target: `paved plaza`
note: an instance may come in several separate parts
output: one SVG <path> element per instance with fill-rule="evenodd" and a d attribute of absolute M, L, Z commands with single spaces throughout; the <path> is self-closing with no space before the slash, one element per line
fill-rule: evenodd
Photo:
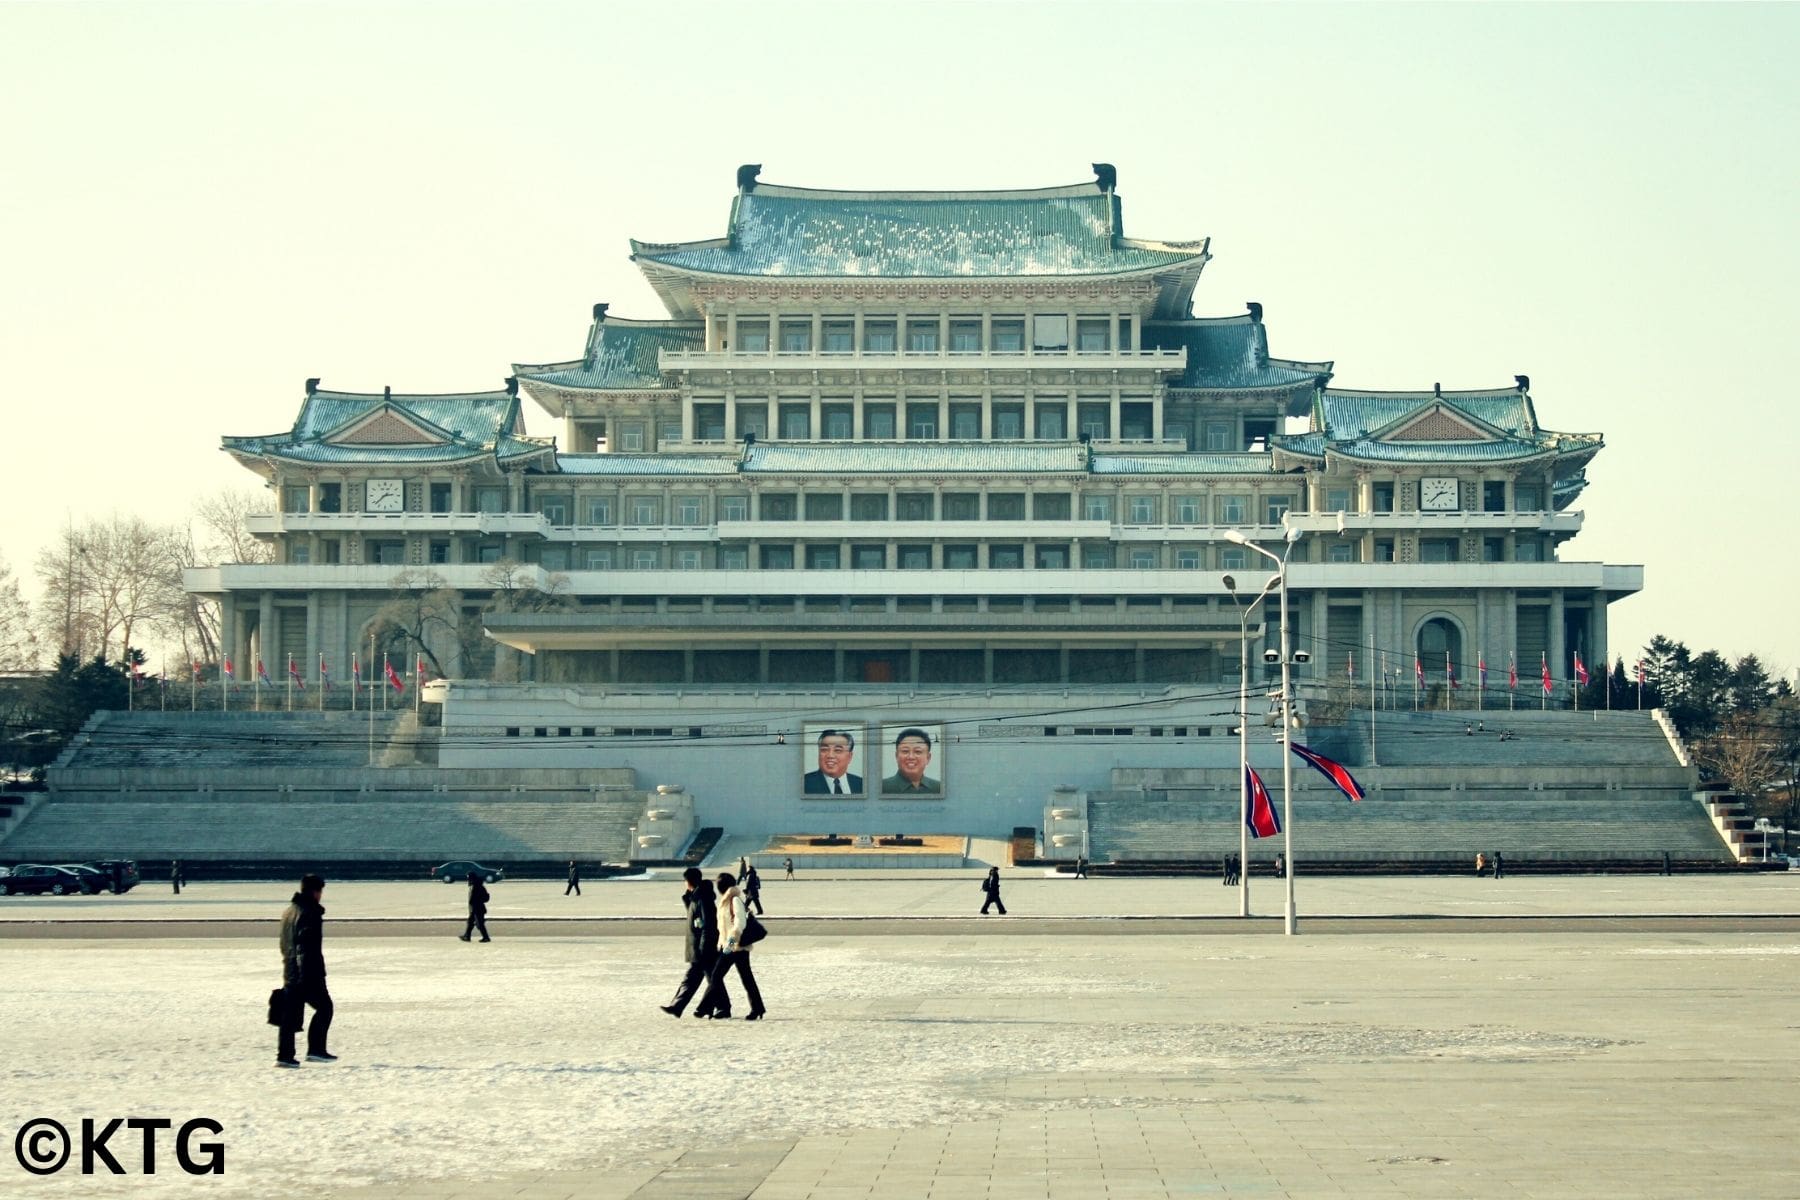
<path fill-rule="evenodd" d="M 437 926 L 457 910 L 462 889 L 432 884 L 334 883 L 326 893 L 337 1063 L 277 1073 L 260 1003 L 276 978 L 273 924 L 287 889 L 267 883 L 202 883 L 178 899 L 151 884 L 125 897 L 0 902 L 3 1131 L 34 1117 L 213 1116 L 225 1129 L 226 1173 L 188 1178 L 163 1159 L 156 1177 L 38 1177 L 0 1161 L 5 1195 L 296 1197 L 758 1197 L 1616 1196 L 1792 1196 L 1792 1167 L 1764 1144 L 1794 1095 L 1792 997 L 1800 980 L 1800 877 L 1302 878 L 1302 937 L 1284 938 L 1274 916 L 1241 922 L 1217 880 L 1008 878 L 1009 918 L 974 923 L 975 874 L 772 881 L 765 893 L 772 933 L 755 958 L 772 1014 L 764 1023 L 673 1021 L 656 1011 L 681 971 L 671 881 L 592 883 L 578 900 L 545 880 L 497 884 L 493 945 L 461 945 Z M 1177 930 L 1130 936 L 1136 917 L 1193 917 Z M 1252 898 L 1275 913 L 1277 885 L 1260 879 Z M 189 936 L 202 912 L 228 937 Z"/>

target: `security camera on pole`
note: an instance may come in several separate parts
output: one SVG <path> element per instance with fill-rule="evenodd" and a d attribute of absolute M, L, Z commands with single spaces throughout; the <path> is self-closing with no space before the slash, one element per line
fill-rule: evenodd
<path fill-rule="evenodd" d="M 1265 663 L 1279 661 L 1281 669 L 1279 708 L 1282 725 L 1283 832 L 1286 891 L 1284 919 L 1285 934 L 1294 935 L 1297 931 L 1292 844 L 1292 767 L 1291 758 L 1292 704 L 1291 665 L 1310 661 L 1310 653 L 1291 651 L 1287 577 L 1288 557 L 1301 534 L 1298 528 L 1291 527 L 1286 530 L 1284 552 L 1278 556 L 1251 541 L 1240 530 L 1226 529 L 1223 535 L 1226 539 L 1264 556 L 1276 564 L 1280 596 L 1280 650 L 1264 650 Z"/>

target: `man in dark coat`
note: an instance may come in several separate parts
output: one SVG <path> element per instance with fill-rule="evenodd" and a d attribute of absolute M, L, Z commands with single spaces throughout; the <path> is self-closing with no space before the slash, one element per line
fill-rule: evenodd
<path fill-rule="evenodd" d="M 322 927 L 324 912 L 321 901 L 324 882 L 317 874 L 305 874 L 281 921 L 279 942 L 282 955 L 286 1013 L 278 1034 L 277 1067 L 298 1068 L 295 1036 L 303 1024 L 305 1004 L 313 1006 L 314 1014 L 307 1028 L 308 1062 L 328 1063 L 337 1060 L 326 1048 L 334 1007 L 326 984 L 326 967 L 322 952 Z"/>
<path fill-rule="evenodd" d="M 991 867 L 981 886 L 986 898 L 980 911 L 982 915 L 987 915 L 991 906 L 997 906 L 999 914 L 1003 916 L 1008 913 L 1001 899 L 1001 882 L 998 867 Z"/>
<path fill-rule="evenodd" d="M 754 866 L 750 865 L 745 873 L 741 878 L 742 886 L 747 905 L 754 908 L 755 912 L 760 915 L 764 912 L 760 900 L 760 877 Z"/>
<path fill-rule="evenodd" d="M 171 860 L 170 877 L 174 894 L 180 895 L 184 880 L 184 872 L 180 860 Z"/>
<path fill-rule="evenodd" d="M 686 913 L 684 949 L 688 968 L 671 1002 L 660 1008 L 678 1019 L 701 985 L 709 979 L 716 964 L 718 951 L 717 900 L 712 884 L 697 867 L 689 867 L 683 872 L 686 886 L 682 899 Z M 729 996 L 720 987 L 725 1003 L 722 1011 L 702 1005 L 695 1010 L 695 1017 L 730 1018 Z"/>
<path fill-rule="evenodd" d="M 569 860 L 567 876 L 567 885 L 565 889 L 565 897 L 572 891 L 577 896 L 581 895 L 579 868 L 575 860 Z"/>
<path fill-rule="evenodd" d="M 466 942 L 470 941 L 472 932 L 479 930 L 481 934 L 480 941 L 485 943 L 491 941 L 485 922 L 485 917 L 489 895 L 478 872 L 470 871 L 466 877 L 469 885 L 468 902 L 468 918 L 464 933 L 459 938 Z"/>

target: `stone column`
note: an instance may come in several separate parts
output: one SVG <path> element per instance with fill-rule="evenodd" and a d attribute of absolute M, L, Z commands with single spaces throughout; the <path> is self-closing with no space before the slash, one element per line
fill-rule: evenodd
<path fill-rule="evenodd" d="M 1572 675 L 1572 662 L 1569 657 L 1565 636 L 1565 594 L 1562 588 L 1551 589 L 1551 598 L 1549 620 L 1549 654 L 1552 678 L 1558 681 Z"/>

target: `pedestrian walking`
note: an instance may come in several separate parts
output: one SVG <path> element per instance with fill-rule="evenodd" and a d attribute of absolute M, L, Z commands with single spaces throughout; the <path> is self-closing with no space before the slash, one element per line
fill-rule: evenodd
<path fill-rule="evenodd" d="M 1078 855 L 1075 866 L 1075 878 L 1088 878 L 1088 861 L 1084 856 Z"/>
<path fill-rule="evenodd" d="M 1483 877 L 1486 872 L 1486 859 L 1484 853 L 1478 852 L 1475 858 L 1475 873 L 1478 878 Z"/>
<path fill-rule="evenodd" d="M 794 865 L 791 857 L 784 858 L 785 880 L 794 880 Z"/>
<path fill-rule="evenodd" d="M 304 1025 L 307 1032 L 307 1062 L 330 1063 L 338 1058 L 328 1051 L 328 1034 L 335 1009 L 327 987 L 325 962 L 322 952 L 322 893 L 325 883 L 318 874 L 305 874 L 280 922 L 279 945 L 282 958 L 284 1002 L 281 1006 L 276 1066 L 283 1068 L 299 1068 L 295 1036 Z M 310 1025 L 304 1022 L 304 1008 L 310 1004 L 314 1010 Z"/>
<path fill-rule="evenodd" d="M 577 896 L 581 895 L 579 868 L 575 860 L 570 860 L 568 864 L 567 879 L 567 885 L 565 889 L 565 897 L 572 892 Z"/>
<path fill-rule="evenodd" d="M 1235 852 L 1227 854 L 1227 886 L 1237 886 L 1241 879 L 1241 856 Z"/>
<path fill-rule="evenodd" d="M 174 895 L 180 895 L 185 878 L 185 873 L 180 859 L 171 860 L 170 875 Z"/>
<path fill-rule="evenodd" d="M 986 897 L 980 911 L 981 915 L 987 915 L 991 906 L 997 906 L 999 915 L 1007 915 L 1007 910 L 1001 899 L 1001 882 L 998 867 L 992 867 L 980 886 Z"/>
<path fill-rule="evenodd" d="M 743 890 L 746 901 L 747 907 L 752 907 L 758 915 L 763 915 L 763 907 L 760 901 L 760 877 L 752 864 L 743 877 Z"/>
<path fill-rule="evenodd" d="M 679 1018 L 702 985 L 709 982 L 718 957 L 718 937 L 717 900 L 713 885 L 697 867 L 689 867 L 682 873 L 686 885 L 681 899 L 686 913 L 684 947 L 687 969 L 670 1003 L 661 1007 L 662 1011 Z M 694 1017 L 727 1019 L 731 1016 L 729 995 L 722 984 L 716 995 L 709 988 L 705 1001 L 695 1008 Z"/>
<path fill-rule="evenodd" d="M 749 948 L 742 943 L 751 918 L 746 901 L 732 873 L 724 872 L 715 879 L 718 892 L 717 919 L 718 954 L 707 990 L 701 1001 L 702 1008 L 710 1005 L 716 1016 L 721 1010 L 729 1016 L 729 1002 L 725 992 L 725 977 L 732 968 L 736 969 L 751 1007 L 744 1019 L 757 1020 L 764 1018 L 766 1011 L 751 965 Z"/>
<path fill-rule="evenodd" d="M 1231 855 L 1228 853 L 1221 857 L 1221 880 L 1222 886 L 1230 886 L 1232 882 L 1232 870 Z"/>
<path fill-rule="evenodd" d="M 1502 851 L 1496 850 L 1493 854 L 1492 862 L 1493 864 L 1493 878 L 1497 880 L 1503 877 L 1504 869 L 1504 861 Z"/>
<path fill-rule="evenodd" d="M 481 935 L 480 941 L 485 943 L 491 941 L 485 922 L 489 894 L 478 872 L 472 870 L 466 875 L 469 887 L 468 898 L 468 917 L 464 933 L 460 937 L 460 941 L 469 942 L 473 932 L 479 930 Z"/>
<path fill-rule="evenodd" d="M 1274 861 L 1274 876 L 1277 878 L 1285 878 L 1286 874 L 1286 864 L 1285 857 L 1283 853 L 1278 852 L 1275 856 Z"/>

